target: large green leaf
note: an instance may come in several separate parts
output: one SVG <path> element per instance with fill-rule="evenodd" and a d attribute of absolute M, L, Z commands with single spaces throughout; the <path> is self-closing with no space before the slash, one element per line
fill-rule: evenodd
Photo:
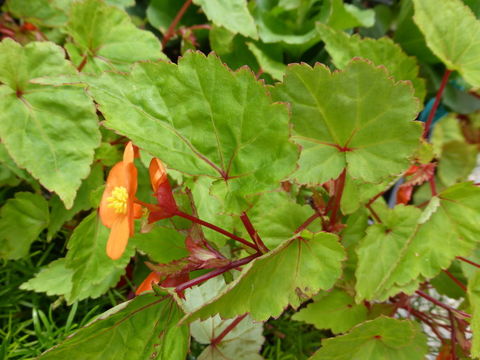
<path fill-rule="evenodd" d="M 212 190 L 228 202 L 230 210 L 238 211 L 244 196 L 267 190 L 278 186 L 278 182 L 294 170 L 297 153 L 295 145 L 289 142 L 288 113 L 284 104 L 273 104 L 264 87 L 248 69 L 242 69 L 234 73 L 224 66 L 214 54 L 207 57 L 199 53 L 188 53 L 177 65 L 164 62 L 137 64 L 130 75 L 104 74 L 100 80 L 91 79 L 91 91 L 106 119 L 105 125 L 129 137 L 136 145 L 162 159 L 169 167 L 191 175 L 216 178 Z"/>
<path fill-rule="evenodd" d="M 350 360 L 354 359 L 383 360 L 389 359 L 402 360 L 423 360 L 427 353 L 427 338 L 423 333 L 418 323 L 411 321 L 403 321 L 385 317 L 381 317 L 371 321 L 366 322 L 356 327 L 348 334 L 328 339 L 322 340 L 322 347 L 309 359 L 316 360 Z"/>
<path fill-rule="evenodd" d="M 17 192 L 14 198 L 8 200 L 0 211 L 0 257 L 7 259 L 18 259 L 27 255 L 31 244 L 48 225 L 49 219 L 48 203 L 43 197 L 37 194 L 26 192 Z"/>
<path fill-rule="evenodd" d="M 480 31 L 480 21 L 475 16 L 469 7 L 464 4 L 461 0 L 445 0 L 441 1 L 433 0 L 413 0 L 415 11 L 414 20 L 424 35 L 428 46 L 433 52 L 437 56 L 442 60 L 449 69 L 458 71 L 464 78 L 468 82 L 476 88 L 480 87 L 480 58 L 478 54 L 480 51 L 480 41 L 478 34 Z"/>
<path fill-rule="evenodd" d="M 53 77 L 59 75 L 75 75 L 75 70 L 67 60 L 61 48 L 49 42 L 33 42 L 24 47 L 9 39 L 5 39 L 0 44 L 0 84 L 0 112 L 0 136 L 9 153 L 19 166 L 26 169 L 48 189 L 56 192 L 68 208 L 72 206 L 74 198 L 83 178 L 88 175 L 94 152 L 100 141 L 100 136 L 94 105 L 83 89 L 67 85 L 55 87 L 33 84 L 30 80 L 39 77 Z"/>
<path fill-rule="evenodd" d="M 293 315 L 292 320 L 303 321 L 309 324 L 313 324 L 317 329 L 331 329 L 333 333 L 339 333 L 346 332 L 354 326 L 366 320 L 368 311 L 364 304 L 355 304 L 353 297 L 343 291 L 337 289 L 329 293 L 325 293 L 305 308 Z"/>
<path fill-rule="evenodd" d="M 310 298 L 320 290 L 331 288 L 342 272 L 341 262 L 344 258 L 344 248 L 339 244 L 337 235 L 322 232 L 311 236 L 304 231 L 304 238 L 298 237 L 286 241 L 275 249 L 250 263 L 242 272 L 240 276 L 230 283 L 224 291 L 201 308 L 187 315 L 186 319 L 190 322 L 197 319 L 205 319 L 218 313 L 223 318 L 231 318 L 249 312 L 253 319 L 260 321 L 279 316 L 288 305 L 296 308 L 306 299 Z"/>
<path fill-rule="evenodd" d="M 65 258 L 61 258 L 51 262 L 51 263 L 44 267 L 31 279 L 21 285 L 20 289 L 38 292 L 45 292 L 48 296 L 70 294 L 72 287 L 72 279 L 73 271 L 65 266 Z"/>
<path fill-rule="evenodd" d="M 468 297 L 472 311 L 472 318 L 470 324 L 471 329 L 473 333 L 472 345 L 471 350 L 471 355 L 476 358 L 480 357 L 480 272 L 477 271 L 469 280 L 468 285 Z"/>
<path fill-rule="evenodd" d="M 189 344 L 189 333 L 187 325 L 180 326 L 176 325 L 183 313 L 171 298 L 166 297 L 160 298 L 150 294 L 137 297 L 129 302 L 121 304 L 101 315 L 98 319 L 81 329 L 62 343 L 41 355 L 38 359 L 45 360 L 63 360 L 67 358 L 73 360 L 130 360 L 134 359 L 143 360 L 184 360 L 187 355 Z"/>
<path fill-rule="evenodd" d="M 349 63 L 343 71 L 333 73 L 325 66 L 317 64 L 312 68 L 305 64 L 288 66 L 284 84 L 279 84 L 274 90 L 274 98 L 291 103 L 292 119 L 294 130 L 293 138 L 302 148 L 299 163 L 300 167 L 294 175 L 299 182 L 310 184 L 320 184 L 339 176 L 345 166 L 349 175 L 367 182 L 379 182 L 408 168 L 409 159 L 418 145 L 422 126 L 414 121 L 418 107 L 418 102 L 413 96 L 413 89 L 409 84 L 392 82 L 384 68 L 378 68 L 366 61 L 357 59 Z"/>
<path fill-rule="evenodd" d="M 246 0 L 231 0 L 227 1 L 217 0 L 194 0 L 194 3 L 200 6 L 211 21 L 217 25 L 222 26 L 231 31 L 237 33 L 256 39 L 258 38 L 257 31 L 253 17 L 249 13 Z"/>
<path fill-rule="evenodd" d="M 362 39 L 357 35 L 350 36 L 343 32 L 338 31 L 319 23 L 317 28 L 336 67 L 342 69 L 346 67 L 352 58 L 357 57 L 365 58 L 370 60 L 376 65 L 384 65 L 391 74 L 397 81 L 402 80 L 410 80 L 415 88 L 415 95 L 422 102 L 425 95 L 425 84 L 424 80 L 418 77 L 419 68 L 415 58 L 407 56 L 402 50 L 399 45 L 395 44 L 392 40 L 386 37 L 379 39 L 366 38 Z"/>
<path fill-rule="evenodd" d="M 72 292 L 67 297 L 67 301 L 72 302 L 89 297 L 98 297 L 107 291 L 110 287 L 115 285 L 119 280 L 134 251 L 132 246 L 127 247 L 127 249 L 120 259 L 116 260 L 110 259 L 106 254 L 106 246 L 110 230 L 105 227 L 101 222 L 96 211 L 85 218 L 75 229 L 67 244 L 68 252 L 66 258 L 66 267 L 72 270 Z"/>
<path fill-rule="evenodd" d="M 157 60 L 166 58 L 162 51 L 160 42 L 153 33 L 137 29 L 126 12 L 116 7 L 108 5 L 98 0 L 84 0 L 72 3 L 69 20 L 66 30 L 73 40 L 73 44 L 67 44 L 67 49 L 74 63 L 78 66 L 86 60 L 86 64 L 83 71 L 95 73 L 108 69 L 114 69 L 127 71 L 132 63 L 141 60 Z"/>
<path fill-rule="evenodd" d="M 18 18 L 21 18 L 36 25 L 39 25 L 51 27 L 61 27 L 68 21 L 68 12 L 69 6 L 72 0 L 37 0 L 33 1 L 27 0 L 7 0 L 5 4 L 5 10 Z"/>

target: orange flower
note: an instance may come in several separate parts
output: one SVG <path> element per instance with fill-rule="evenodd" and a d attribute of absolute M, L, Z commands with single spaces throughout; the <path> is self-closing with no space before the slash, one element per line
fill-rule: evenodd
<path fill-rule="evenodd" d="M 157 283 L 161 280 L 162 276 L 155 272 L 151 272 L 144 280 L 140 285 L 135 292 L 136 295 L 139 295 L 144 292 L 152 290 L 152 283 L 159 284 Z"/>
<path fill-rule="evenodd" d="M 133 219 L 141 216 L 141 207 L 134 203 L 137 189 L 137 170 L 133 162 L 134 158 L 134 147 L 130 141 L 124 151 L 123 160 L 114 165 L 109 174 L 107 179 L 106 186 L 100 205 L 100 217 L 103 224 L 111 230 L 106 249 L 107 255 L 114 260 L 120 258 L 124 251 L 127 245 L 129 237 L 133 235 L 134 229 L 134 224 Z"/>
<path fill-rule="evenodd" d="M 171 217 L 177 214 L 178 210 L 168 179 L 165 167 L 161 161 L 157 158 L 152 158 L 149 168 L 150 177 L 152 188 L 157 199 L 158 203 L 157 209 L 149 214 L 149 223 Z"/>
<path fill-rule="evenodd" d="M 158 273 L 153 271 L 148 275 L 140 285 L 135 292 L 136 295 L 139 295 L 144 292 L 153 290 L 153 283 L 158 284 L 159 282 L 161 287 L 175 287 L 189 280 L 189 276 L 188 272 L 186 273 L 182 273 L 174 275 L 167 276 L 158 274 Z M 179 296 L 183 298 L 183 294 L 179 292 Z"/>

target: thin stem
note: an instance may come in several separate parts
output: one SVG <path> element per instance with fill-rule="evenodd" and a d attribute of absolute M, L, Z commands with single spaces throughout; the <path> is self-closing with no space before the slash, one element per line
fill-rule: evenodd
<path fill-rule="evenodd" d="M 298 234 L 299 233 L 309 226 L 316 218 L 320 217 L 320 215 L 319 213 L 315 213 L 311 216 L 302 224 L 295 230 L 294 234 Z"/>
<path fill-rule="evenodd" d="M 463 257 L 458 256 L 457 259 L 465 262 L 469 264 L 478 268 L 480 268 L 480 264 L 474 262 Z"/>
<path fill-rule="evenodd" d="M 269 251 L 268 247 L 264 244 L 254 227 L 250 220 L 248 216 L 245 212 L 242 212 L 241 216 L 240 217 L 243 224 L 245 228 L 249 234 L 252 240 L 260 251 L 263 253 L 265 253 Z"/>
<path fill-rule="evenodd" d="M 448 311 L 457 313 L 463 317 L 467 318 L 471 318 L 471 315 L 460 310 L 455 309 L 445 304 L 425 293 L 417 289 L 416 294 L 428 300 L 436 305 L 445 309 Z"/>
<path fill-rule="evenodd" d="M 177 293 L 182 291 L 188 288 L 192 287 L 212 278 L 224 273 L 230 270 L 246 264 L 253 260 L 261 255 L 260 253 L 256 253 L 247 257 L 234 261 L 227 265 L 223 267 L 217 269 L 181 284 L 176 287 L 175 290 Z"/>
<path fill-rule="evenodd" d="M 437 194 L 436 184 L 434 174 L 429 180 L 430 187 L 432 196 L 436 196 Z"/>
<path fill-rule="evenodd" d="M 209 30 L 213 27 L 211 25 L 207 24 L 200 24 L 198 25 L 194 25 L 187 28 L 183 28 L 186 30 L 199 30 L 204 29 Z M 177 33 L 179 32 L 178 30 Z"/>
<path fill-rule="evenodd" d="M 343 193 L 345 185 L 346 173 L 346 168 L 344 168 L 338 179 L 335 182 L 335 193 L 334 195 L 335 197 L 332 209 L 332 212 L 329 225 L 331 231 L 337 221 L 338 213 L 339 213 L 341 200 Z"/>
<path fill-rule="evenodd" d="M 432 331 L 439 339 L 442 344 L 446 343 L 444 338 L 443 338 L 438 330 L 434 324 L 426 315 L 421 312 L 416 310 L 416 309 L 411 308 L 407 310 L 411 313 L 411 314 L 419 319 L 430 327 Z"/>
<path fill-rule="evenodd" d="M 370 212 L 372 216 L 375 220 L 376 222 L 380 224 L 382 223 L 381 219 L 376 212 L 371 206 L 371 204 L 367 204 L 366 206 L 367 208 Z"/>
<path fill-rule="evenodd" d="M 381 192 L 376 195 L 371 199 L 370 200 L 367 204 L 367 206 L 371 205 L 374 202 L 381 196 L 386 192 L 384 191 Z"/>
<path fill-rule="evenodd" d="M 178 210 L 176 214 L 176 215 L 184 218 L 201 225 L 211 229 L 224 235 L 243 244 L 256 250 L 256 251 L 260 251 L 259 250 L 255 244 L 253 244 L 242 238 L 217 226 L 200 219 L 196 217 L 183 212 L 179 210 Z"/>
<path fill-rule="evenodd" d="M 183 5 L 176 15 L 166 32 L 162 40 L 162 46 L 164 49 L 166 45 L 170 39 L 175 33 L 175 30 L 177 25 L 189 7 L 192 3 L 192 0 L 187 0 Z"/>
<path fill-rule="evenodd" d="M 450 70 L 446 69 L 444 74 L 442 80 L 440 87 L 436 95 L 435 101 L 427 119 L 424 130 L 423 134 L 423 138 L 427 138 L 431 125 L 436 113 L 438 107 L 440 103 L 441 98 L 447 83 L 451 72 Z"/>
<path fill-rule="evenodd" d="M 214 347 L 220 343 L 226 335 L 236 327 L 248 314 L 247 312 L 246 314 L 239 316 L 230 324 L 223 330 L 221 334 L 220 334 L 216 337 L 212 339 L 210 344 Z"/>
<path fill-rule="evenodd" d="M 78 71 L 81 72 L 86 64 L 87 62 L 87 55 L 84 55 L 81 62 L 77 68 Z"/>
<path fill-rule="evenodd" d="M 456 351 L 456 336 L 455 319 L 452 312 L 449 312 L 449 317 L 451 325 L 451 360 L 457 360 Z"/>
<path fill-rule="evenodd" d="M 452 279 L 462 290 L 466 292 L 467 290 L 466 286 L 460 281 L 452 274 L 447 270 L 443 270 L 444 273 Z"/>

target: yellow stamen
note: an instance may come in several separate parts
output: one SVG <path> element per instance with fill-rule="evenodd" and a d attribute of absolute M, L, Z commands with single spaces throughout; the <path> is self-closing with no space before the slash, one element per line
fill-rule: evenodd
<path fill-rule="evenodd" d="M 118 186 L 113 189 L 111 197 L 107 198 L 108 207 L 114 209 L 116 213 L 121 214 L 125 214 L 127 211 L 127 207 L 128 193 L 126 188 L 122 186 Z"/>

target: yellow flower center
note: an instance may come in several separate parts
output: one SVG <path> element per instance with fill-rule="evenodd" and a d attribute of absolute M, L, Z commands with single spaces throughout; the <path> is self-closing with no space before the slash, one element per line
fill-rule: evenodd
<path fill-rule="evenodd" d="M 118 186 L 113 189 L 111 197 L 107 198 L 108 207 L 114 209 L 116 213 L 121 214 L 125 214 L 127 211 L 127 207 L 128 193 L 126 188 L 122 186 Z"/>

